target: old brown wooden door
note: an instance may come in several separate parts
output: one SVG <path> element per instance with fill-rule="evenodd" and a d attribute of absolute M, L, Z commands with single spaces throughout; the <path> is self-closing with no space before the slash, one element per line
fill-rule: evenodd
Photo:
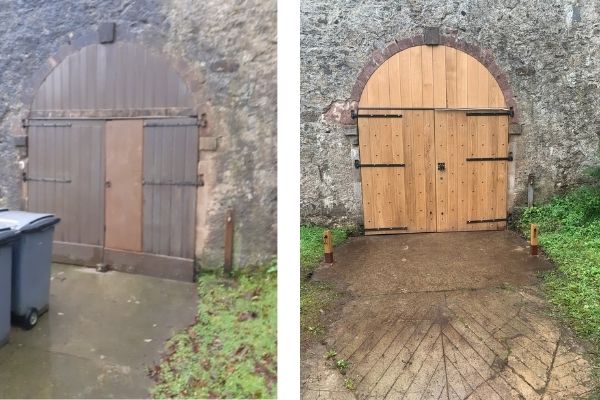
<path fill-rule="evenodd" d="M 32 121 L 29 131 L 29 143 L 30 159 L 26 179 L 28 183 L 28 210 L 53 213 L 62 218 L 55 235 L 54 261 L 87 265 L 106 264 L 115 269 L 185 280 L 193 279 L 194 262 L 198 148 L 198 131 L 196 118 L 172 118 L 116 120 L 103 121 L 67 120 Z"/>
<path fill-rule="evenodd" d="M 364 89 L 359 106 L 358 119 L 360 162 L 365 230 L 366 234 L 504 229 L 506 225 L 506 206 L 508 143 L 508 114 L 498 85 L 490 74 L 477 60 L 462 52 L 442 46 L 417 46 L 397 54 L 385 62 L 372 76 Z"/>

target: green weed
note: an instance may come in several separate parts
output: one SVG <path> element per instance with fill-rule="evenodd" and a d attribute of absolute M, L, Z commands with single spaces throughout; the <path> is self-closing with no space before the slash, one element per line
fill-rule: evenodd
<path fill-rule="evenodd" d="M 178 334 L 167 343 L 167 353 L 160 364 L 153 367 L 149 373 L 157 383 L 151 392 L 154 398 L 174 397 L 185 398 L 276 398 L 277 344 L 277 309 L 277 268 L 274 262 L 258 270 L 237 271 L 232 279 L 217 273 L 206 273 L 200 276 L 198 285 L 199 301 L 197 321 L 185 331 Z"/>
<path fill-rule="evenodd" d="M 347 378 L 344 380 L 344 384 L 345 388 L 351 391 L 353 391 L 356 389 L 356 385 L 355 381 L 351 378 Z"/>
<path fill-rule="evenodd" d="M 342 360 L 337 360 L 335 364 L 336 367 L 342 375 L 345 375 L 348 369 L 350 364 L 349 363 L 347 360 L 341 359 Z"/>
<path fill-rule="evenodd" d="M 332 359 L 337 356 L 337 352 L 333 350 L 330 350 L 326 352 L 325 357 L 327 360 Z"/>

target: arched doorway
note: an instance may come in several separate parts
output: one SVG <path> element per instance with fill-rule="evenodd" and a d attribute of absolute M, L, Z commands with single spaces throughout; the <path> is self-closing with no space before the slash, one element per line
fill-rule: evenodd
<path fill-rule="evenodd" d="M 478 60 L 454 48 L 443 46 L 415 46 L 394 55 L 387 60 L 371 75 L 362 93 L 357 111 L 360 161 L 354 163 L 361 173 L 365 234 L 486 230 L 504 229 L 506 225 L 507 163 L 513 159 L 508 152 L 508 116 L 513 112 L 507 107 L 500 87 L 492 75 Z"/>
<path fill-rule="evenodd" d="M 32 211 L 51 212 L 63 219 L 55 234 L 54 255 L 56 261 L 87 265 L 107 264 L 113 269 L 192 281 L 194 274 L 196 195 L 201 182 L 198 178 L 198 126 L 196 106 L 186 85 L 164 60 L 143 47 L 132 43 L 120 42 L 112 44 L 96 44 L 88 46 L 69 56 L 52 70 L 41 85 L 34 99 L 28 121 L 28 166 L 25 178 L 27 189 L 27 208 Z"/>

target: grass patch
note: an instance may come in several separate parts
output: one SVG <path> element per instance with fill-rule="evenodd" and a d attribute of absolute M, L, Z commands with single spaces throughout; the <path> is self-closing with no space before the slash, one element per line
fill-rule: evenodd
<path fill-rule="evenodd" d="M 323 258 L 323 241 L 322 236 L 325 229 L 327 228 L 319 226 L 301 226 L 300 231 L 300 250 L 302 278 L 305 279 L 307 275 L 316 269 Z M 333 243 L 334 247 L 343 243 L 348 237 L 350 233 L 350 229 L 340 228 L 331 228 L 333 236 Z"/>
<path fill-rule="evenodd" d="M 310 338 L 319 338 L 326 332 L 321 321 L 321 316 L 330 306 L 339 295 L 329 283 L 312 281 L 310 278 L 315 269 L 318 267 L 323 258 L 323 246 L 322 237 L 323 231 L 328 228 L 317 226 L 301 226 L 300 230 L 301 282 L 301 296 L 300 300 L 301 316 L 301 333 L 303 340 Z M 351 230 L 342 228 L 332 228 L 333 241 L 334 246 L 341 245 L 348 237 Z"/>
<path fill-rule="evenodd" d="M 539 226 L 539 241 L 548 257 L 558 265 L 556 269 L 544 275 L 545 289 L 550 302 L 555 305 L 560 314 L 578 335 L 594 343 L 596 347 L 600 346 L 600 185 L 580 187 L 562 196 L 555 198 L 547 204 L 526 209 L 521 216 L 520 225 L 522 232 L 528 236 L 530 224 L 536 222 Z"/>
<path fill-rule="evenodd" d="M 276 398 L 277 344 L 277 281 L 276 264 L 272 264 L 258 269 L 238 271 L 233 278 L 226 278 L 221 273 L 207 272 L 200 276 L 198 287 L 199 298 L 198 315 L 195 323 L 186 330 L 173 337 L 167 344 L 167 352 L 160 364 L 153 367 L 149 373 L 157 383 L 151 392 L 154 398 L 176 397 L 181 398 Z"/>

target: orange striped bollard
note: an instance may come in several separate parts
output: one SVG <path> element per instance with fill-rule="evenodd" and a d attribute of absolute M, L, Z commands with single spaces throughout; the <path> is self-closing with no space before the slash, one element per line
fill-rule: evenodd
<path fill-rule="evenodd" d="M 324 253 L 324 257 L 325 263 L 332 263 L 334 262 L 333 257 L 333 250 L 332 235 L 330 230 L 325 230 L 323 234 Z"/>
<path fill-rule="evenodd" d="M 530 253 L 533 257 L 534 256 L 538 255 L 538 225 L 536 224 L 531 224 L 530 241 L 530 249 L 531 249 Z"/>

